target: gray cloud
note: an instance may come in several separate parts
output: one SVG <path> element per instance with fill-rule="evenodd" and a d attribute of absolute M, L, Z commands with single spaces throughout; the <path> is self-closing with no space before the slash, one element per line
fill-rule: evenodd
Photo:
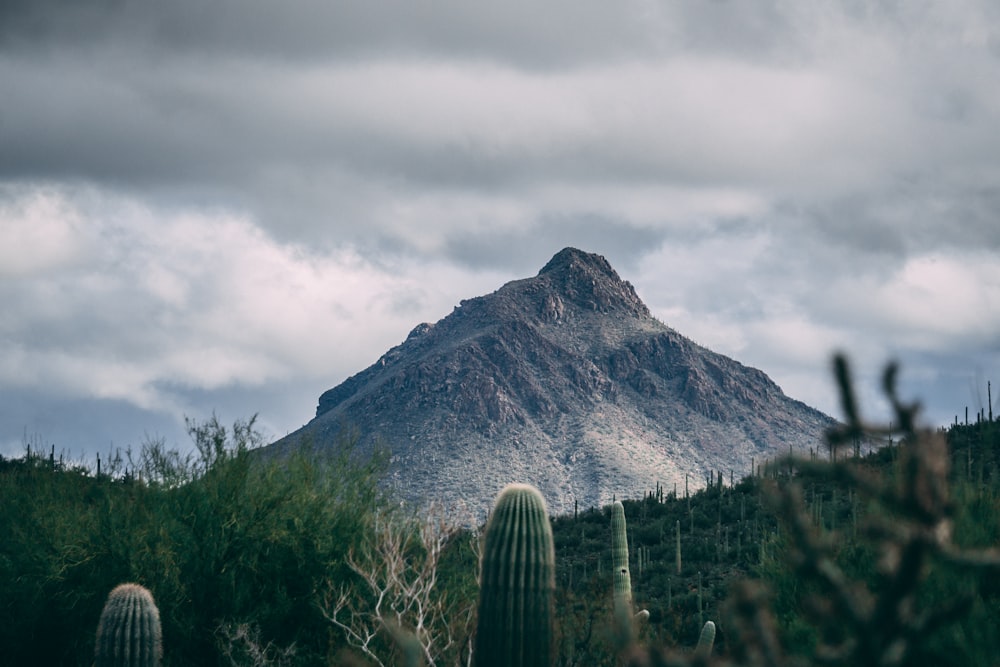
<path fill-rule="evenodd" d="M 504 281 L 532 274 L 567 244 L 604 254 L 664 321 L 709 346 L 766 370 L 791 394 L 833 411 L 826 366 L 832 348 L 851 349 L 868 369 L 895 355 L 912 366 L 913 390 L 926 393 L 938 420 L 969 373 L 997 371 L 1000 289 L 993 274 L 1000 251 L 1000 88 L 1000 4 L 974 0 L 938 6 L 841 0 L 673 3 L 621 2 L 502 3 L 488 7 L 449 0 L 389 4 L 218 2 L 43 1 L 0 4 L 0 89 L 17 92 L 0 100 L 0 306 L 0 387 L 25 414 L 96 412 L 122 424 L 174 424 L 207 403 L 264 414 L 279 435 L 305 419 L 297 404 L 372 362 L 416 323 L 441 318 L 461 299 L 494 290 Z M 2 416 L 5 441 L 20 440 L 25 424 L 12 412 Z"/>
<path fill-rule="evenodd" d="M 452 260 L 473 270 L 485 267 L 503 268 L 519 271 L 524 277 L 532 275 L 542 267 L 559 248 L 576 247 L 605 255 L 620 274 L 635 268 L 636 259 L 644 254 L 648 248 L 657 246 L 664 241 L 665 233 L 654 228 L 634 227 L 625 222 L 592 215 L 583 215 L 576 217 L 553 215 L 547 217 L 543 215 L 529 227 L 509 232 L 494 232 L 486 230 L 473 234 L 459 234 L 448 240 L 445 253 Z"/>
<path fill-rule="evenodd" d="M 256 0 L 219 2 L 206 5 L 188 0 L 164 5 L 110 1 L 77 3 L 53 2 L 9 2 L 0 16 L 6 46 L 28 51 L 40 48 L 39 44 L 60 43 L 83 49 L 101 48 L 109 42 L 156 55 L 187 51 L 210 56 L 218 54 L 282 59 L 361 58 L 377 55 L 451 57 L 460 56 L 554 65 L 582 59 L 591 60 L 648 49 L 656 34 L 645 22 L 657 18 L 639 1 L 610 6 L 604 3 L 559 1 L 540 7 L 521 1 L 486 8 L 452 0 L 367 4 L 302 0 L 280 6 Z"/>
<path fill-rule="evenodd" d="M 624 196 L 652 184 L 751 190 L 797 206 L 818 207 L 890 196 L 901 202 L 907 182 L 935 185 L 938 207 L 978 200 L 967 191 L 977 177 L 985 189 L 995 171 L 997 96 L 987 84 L 997 73 L 996 59 L 982 59 L 990 37 L 968 38 L 975 14 L 950 22 L 900 7 L 871 14 L 833 1 L 822 11 L 797 9 L 787 3 L 740 5 L 719 2 L 654 10 L 642 3 L 578 13 L 583 30 L 555 30 L 546 44 L 573 41 L 574 66 L 545 72 L 508 58 L 477 59 L 464 52 L 437 53 L 438 31 L 495 37 L 498 54 L 525 55 L 514 39 L 523 23 L 547 25 L 566 19 L 565 7 L 534 14 L 512 5 L 484 15 L 444 3 L 421 8 L 436 19 L 389 22 L 376 11 L 305 6 L 273 17 L 271 5 L 243 11 L 90 3 L 71 8 L 43 3 L 7 8 L 11 35 L 34 34 L 33 49 L 9 47 L 0 63 L 0 81 L 20 94 L 0 110 L 0 175 L 11 180 L 75 179 L 175 201 L 213 203 L 250 211 L 277 236 L 318 241 L 333 228 L 353 241 L 364 242 L 363 227 L 385 243 L 395 236 L 394 223 L 378 216 L 398 217 L 398 201 L 480 197 L 485 209 L 500 198 L 530 201 L 557 182 L 572 203 L 578 190 L 615 182 Z M 343 39 L 320 28 L 325 22 L 372 46 L 364 54 L 336 52 Z M 620 211 L 573 211 L 567 202 L 546 202 L 559 215 L 619 216 Z M 632 54 L 626 59 L 609 58 L 592 32 Z M 964 41 L 947 60 L 943 45 L 961 27 Z M 292 42 L 304 52 L 284 56 L 267 40 Z M 650 39 L 628 39 L 614 28 L 626 24 Z M 769 43 L 788 45 L 785 58 L 768 58 Z M 235 35 L 247 35 L 247 51 L 227 50 Z M 642 51 L 649 40 L 670 42 L 671 48 Z M 402 41 L 422 57 L 412 58 L 392 46 Z M 665 24 L 681 37 L 672 41 L 658 31 Z"/>

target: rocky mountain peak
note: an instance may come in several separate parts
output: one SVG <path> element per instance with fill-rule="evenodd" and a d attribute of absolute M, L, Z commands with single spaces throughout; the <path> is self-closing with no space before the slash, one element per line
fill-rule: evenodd
<path fill-rule="evenodd" d="M 417 325 L 403 342 L 384 353 L 372 365 L 320 395 L 315 419 L 268 448 L 276 454 L 308 441 L 319 451 L 335 448 L 342 432 L 359 432 L 361 449 L 385 446 L 392 452 L 389 485 L 411 502 L 461 503 L 482 512 L 507 482 L 529 482 L 541 488 L 554 512 L 610 502 L 610 497 L 638 497 L 657 485 L 702 480 L 715 471 L 747 472 L 752 460 L 818 447 L 831 418 L 787 396 L 764 373 L 700 346 L 652 317 L 629 282 L 622 280 L 604 257 L 568 247 L 555 255 L 536 276 L 509 282 L 492 293 L 467 299 L 438 322 Z"/>
<path fill-rule="evenodd" d="M 539 272 L 535 280 L 543 282 L 552 292 L 550 302 L 563 299 L 584 308 L 604 313 L 627 312 L 644 318 L 650 314 L 629 282 L 621 279 L 604 256 L 567 247 L 556 254 Z"/>
<path fill-rule="evenodd" d="M 555 254 L 540 271 L 538 275 L 574 274 L 578 275 L 599 273 L 612 280 L 619 281 L 619 276 L 604 257 L 598 254 L 590 253 L 571 247 L 567 247 Z"/>

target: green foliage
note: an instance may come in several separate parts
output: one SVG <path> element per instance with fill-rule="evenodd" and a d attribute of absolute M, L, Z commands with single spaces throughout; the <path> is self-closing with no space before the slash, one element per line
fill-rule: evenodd
<path fill-rule="evenodd" d="M 967 642 L 964 638 L 991 636 L 985 610 L 995 606 L 996 594 L 981 584 L 994 579 L 1000 566 L 1000 552 L 991 546 L 989 531 L 973 527 L 971 544 L 965 529 L 984 520 L 996 524 L 996 507 L 986 510 L 979 501 L 989 496 L 977 481 L 977 499 L 974 503 L 960 476 L 949 470 L 957 448 L 942 433 L 919 429 L 915 424 L 916 405 L 902 403 L 895 394 L 895 366 L 886 369 L 884 387 L 895 414 L 890 430 L 863 424 L 850 387 L 849 370 L 844 360 L 838 358 L 836 366 L 847 423 L 827 435 L 834 464 L 815 461 L 784 461 L 795 468 L 795 477 L 774 484 L 767 495 L 784 528 L 780 543 L 783 563 L 764 563 L 759 570 L 775 591 L 774 610 L 782 643 L 794 657 L 834 665 L 932 664 L 993 665 L 996 641 Z M 858 441 L 876 437 L 889 445 L 875 455 L 860 459 Z M 840 447 L 852 447 L 854 455 L 836 455 Z M 978 516 L 971 523 L 963 516 L 971 511 Z"/>
<path fill-rule="evenodd" d="M 872 664 L 889 658 L 903 664 L 992 665 L 1000 651 L 1000 637 L 994 631 L 1000 600 L 1000 444 L 1000 426 L 983 413 L 975 423 L 953 425 L 945 434 L 918 430 L 912 408 L 888 394 L 899 413 L 891 432 L 851 423 L 832 437 L 837 461 L 786 459 L 766 464 L 760 476 L 744 478 L 732 487 L 714 484 L 685 500 L 650 492 L 642 501 L 624 501 L 634 549 L 648 553 L 643 569 L 630 571 L 642 603 L 651 613 L 645 644 L 683 650 L 684 639 L 696 636 L 699 614 L 697 572 L 704 572 L 701 613 L 717 620 L 722 650 L 737 664 L 809 664 L 822 654 L 829 664 Z M 606 560 L 602 571 L 600 535 L 591 527 L 612 511 L 607 508 L 554 519 L 561 647 L 575 647 L 577 655 L 597 656 L 609 643 L 586 622 L 601 605 L 588 598 L 613 578 Z M 675 534 L 679 522 L 685 558 L 680 576 L 676 570 Z M 881 443 L 884 447 L 862 457 L 860 443 Z M 585 664 L 615 664 L 608 658 L 596 657 Z M 894 370 L 890 367 L 885 384 L 891 389 Z M 861 414 L 853 404 L 847 414 Z"/>
<path fill-rule="evenodd" d="M 157 667 L 162 658 L 162 632 L 159 612 L 149 591 L 138 584 L 126 583 L 118 586 L 110 592 L 99 621 L 95 641 L 95 667 Z"/>
<path fill-rule="evenodd" d="M 884 664 L 993 665 L 1000 648 L 995 622 L 1000 612 L 1000 427 L 983 412 L 974 423 L 955 424 L 946 432 L 924 433 L 913 425 L 913 409 L 889 395 L 900 416 L 892 432 L 864 426 L 851 393 L 845 392 L 846 425 L 830 440 L 838 461 L 784 459 L 761 466 L 761 473 L 729 485 L 714 483 L 684 499 L 657 490 L 644 497 L 551 519 L 551 547 L 543 546 L 550 523 L 538 494 L 518 492 L 493 511 L 482 561 L 483 597 L 494 599 L 480 613 L 476 660 L 510 663 L 488 638 L 490 630 L 519 642 L 557 648 L 541 665 L 677 664 Z M 374 489 L 382 460 L 360 461 L 348 445 L 329 463 L 319 464 L 304 454 L 279 463 L 261 458 L 252 419 L 226 429 L 214 419 L 188 425 L 196 447 L 189 456 L 166 450 L 162 442 L 147 442 L 138 454 L 110 457 L 99 476 L 36 452 L 0 465 L 0 664 L 91 664 L 96 624 L 107 590 L 121 581 L 139 581 L 155 594 L 162 612 L 166 665 L 248 664 L 254 654 L 271 664 L 334 665 L 345 638 L 320 612 L 316 592 L 326 581 L 343 582 L 361 596 L 347 557 L 369 539 L 372 520 L 386 505 Z M 618 654 L 613 599 L 620 555 L 607 553 L 607 530 L 619 507 L 629 516 L 628 541 L 640 557 L 628 577 L 649 617 L 630 653 Z M 476 600 L 469 532 L 452 535 L 441 553 L 435 588 L 458 610 Z M 541 583 L 523 592 L 534 621 L 518 624 L 511 611 L 512 572 L 520 568 Z M 714 656 L 692 645 L 707 618 L 716 619 L 718 640 Z M 539 559 L 519 561 L 509 546 L 530 534 Z M 885 445 L 862 458 L 860 441 Z M 837 371 L 844 386 L 851 380 L 845 363 Z M 420 549 L 406 553 L 410 564 L 422 562 Z M 678 572 L 678 547 L 685 557 Z"/>
<path fill-rule="evenodd" d="M 99 478 L 83 468 L 58 467 L 35 454 L 0 463 L 0 629 L 0 664 L 89 664 L 94 653 L 94 631 L 108 590 L 123 581 L 139 581 L 153 593 L 161 610 L 166 665 L 225 665 L 225 636 L 219 629 L 234 624 L 255 628 L 264 643 L 276 647 L 295 646 L 302 664 L 321 664 L 342 641 L 316 607 L 315 591 L 328 577 L 347 577 L 346 554 L 360 542 L 370 515 L 382 502 L 375 485 L 384 464 L 381 457 L 362 460 L 345 440 L 340 451 L 322 462 L 307 450 L 283 460 L 267 460 L 255 449 L 260 440 L 250 419 L 227 428 L 213 418 L 203 423 L 188 423 L 196 453 L 185 457 L 165 450 L 161 442 L 147 443 L 137 457 L 125 456 L 117 466 L 106 464 Z"/>
<path fill-rule="evenodd" d="M 692 649 L 706 618 L 719 619 L 732 581 L 752 576 L 758 562 L 760 540 L 770 540 L 777 530 L 777 517 L 762 501 L 760 479 L 747 479 L 721 490 L 716 486 L 693 493 L 690 498 L 690 512 L 698 517 L 693 533 L 689 528 L 689 502 L 682 497 L 654 494 L 641 500 L 623 500 L 631 550 L 647 552 L 642 568 L 629 568 L 636 606 L 649 611 L 649 621 L 638 626 L 638 640 L 645 644 Z M 557 584 L 556 608 L 561 664 L 614 665 L 613 615 L 608 590 L 613 588 L 613 566 L 607 547 L 607 528 L 614 511 L 609 507 L 580 511 L 577 516 L 554 517 L 552 524 L 556 550 Z M 681 575 L 676 570 L 677 526 L 679 521 L 685 558 Z M 698 612 L 698 572 L 702 572 L 702 618 Z M 723 523 L 718 524 L 720 499 Z M 575 663 L 565 656 L 576 655 Z"/>
<path fill-rule="evenodd" d="M 504 488 L 498 496 L 485 535 L 482 558 L 475 657 L 476 667 L 549 667 L 553 658 L 553 605 L 555 560 L 552 533 L 544 500 L 538 490 L 529 485 L 513 484 Z"/>

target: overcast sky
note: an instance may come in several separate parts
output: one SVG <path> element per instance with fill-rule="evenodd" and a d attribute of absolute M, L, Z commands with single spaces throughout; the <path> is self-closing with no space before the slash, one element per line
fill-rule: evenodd
<path fill-rule="evenodd" d="M 255 414 L 268 436 L 280 437 L 313 417 L 318 394 L 371 364 L 420 322 L 442 319 L 462 299 L 490 292 L 507 281 L 533 275 L 565 245 L 603 254 L 660 319 L 701 344 L 768 373 L 788 394 L 840 417 L 829 371 L 830 354 L 840 348 L 854 358 L 870 416 L 883 415 L 873 378 L 888 359 L 901 360 L 905 394 L 924 400 L 926 421 L 939 425 L 986 407 L 986 381 L 1000 379 L 1000 4 L 992 0 L 745 0 L 619 0 L 342 2 L 238 0 L 174 2 L 6 0 L 0 12 L 0 454 L 20 454 L 26 439 L 78 458 L 158 437 L 185 449 L 184 418 L 234 420 Z"/>

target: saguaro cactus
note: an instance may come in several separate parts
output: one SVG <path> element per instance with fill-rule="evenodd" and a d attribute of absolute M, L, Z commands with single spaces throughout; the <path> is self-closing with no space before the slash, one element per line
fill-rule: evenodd
<path fill-rule="evenodd" d="M 707 657 L 711 654 L 714 647 L 714 643 L 716 632 L 716 627 L 714 622 L 709 619 L 704 625 L 700 634 L 698 643 L 694 653 L 702 656 Z"/>
<path fill-rule="evenodd" d="M 616 602 L 624 603 L 628 609 L 632 609 L 632 596 L 628 554 L 627 529 L 623 504 L 619 501 L 615 501 L 612 506 L 611 520 L 612 538 L 612 557 L 614 572 L 614 591 Z"/>
<path fill-rule="evenodd" d="M 162 658 L 162 638 L 159 612 L 150 592 L 142 586 L 134 583 L 126 583 L 118 586 L 109 594 L 101 615 L 97 630 L 95 646 L 95 667 L 154 667 L 159 666 Z"/>
<path fill-rule="evenodd" d="M 476 667 L 548 667 L 553 661 L 553 599 L 555 584 L 555 559 L 553 538 L 544 500 L 536 488 L 523 484 L 510 484 L 498 496 L 485 533 L 481 567 L 479 607 L 474 659 Z"/>
<path fill-rule="evenodd" d="M 681 542 L 680 520 L 676 520 L 676 546 L 675 550 L 676 570 L 677 574 L 680 575 L 682 571 Z"/>

